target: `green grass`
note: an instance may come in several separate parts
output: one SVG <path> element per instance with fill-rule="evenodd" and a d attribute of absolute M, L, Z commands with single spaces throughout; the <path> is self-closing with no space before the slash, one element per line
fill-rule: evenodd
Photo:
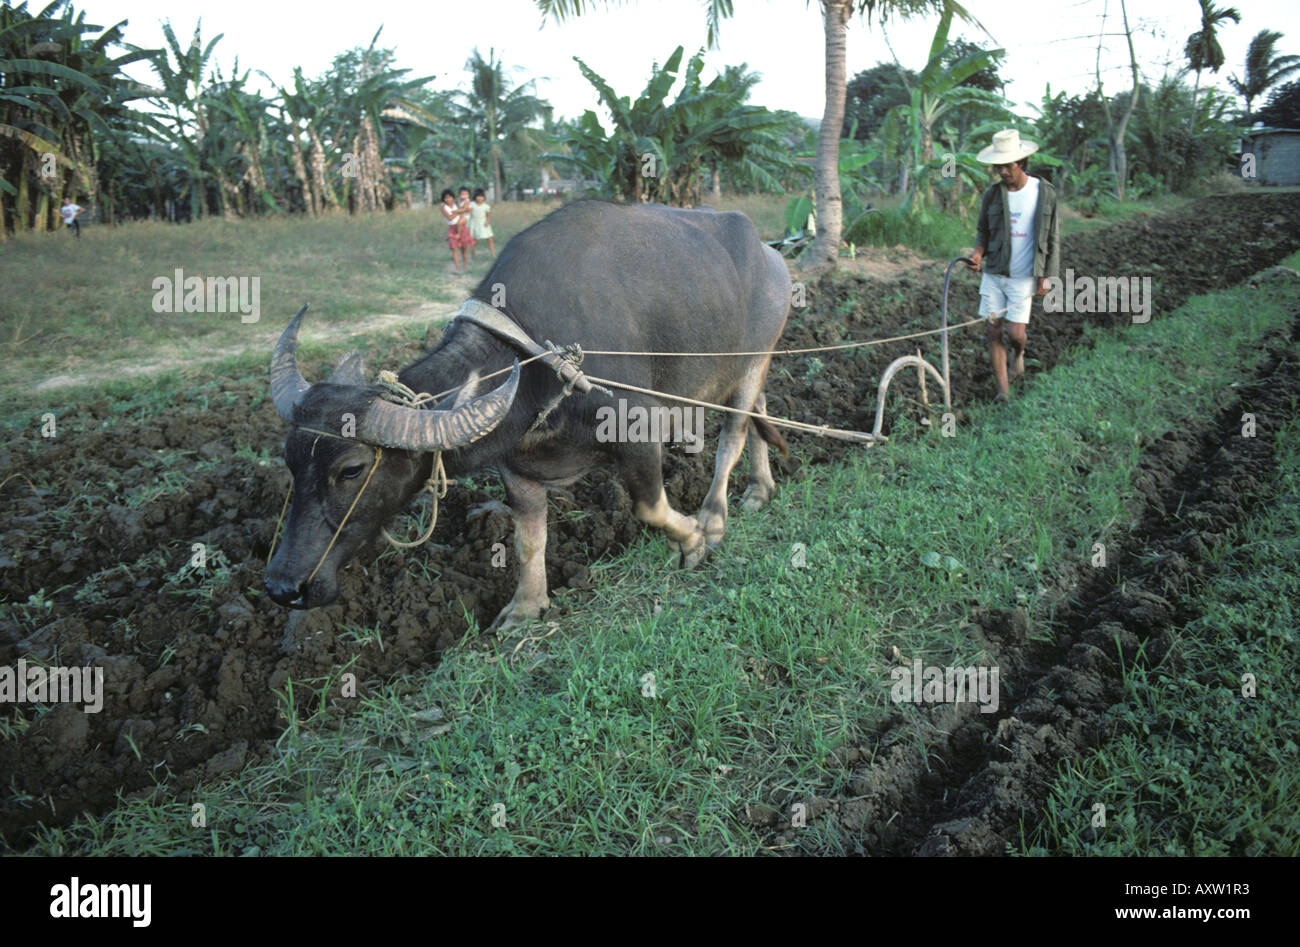
<path fill-rule="evenodd" d="M 1111 200 L 1102 201 L 1091 216 L 1085 216 L 1073 210 L 1067 201 L 1064 205 L 1066 211 L 1061 219 L 1061 236 L 1100 229 L 1141 214 L 1163 214 L 1179 209 L 1195 198 L 1191 196 L 1172 194 L 1162 194 L 1151 198 L 1121 201 Z"/>
<path fill-rule="evenodd" d="M 755 225 L 761 238 L 766 241 L 783 239 L 785 232 L 785 210 L 790 198 L 789 195 L 763 194 L 743 195 L 725 194 L 721 201 L 711 201 L 706 193 L 704 203 L 709 206 L 713 206 L 722 211 L 736 211 L 746 214 Z"/>
<path fill-rule="evenodd" d="M 946 259 L 963 255 L 963 251 L 972 247 L 975 239 L 976 222 L 973 218 L 968 220 L 956 215 L 938 213 L 924 214 L 909 213 L 894 207 L 888 207 L 860 218 L 855 224 L 848 226 L 842 238 L 855 246 L 890 247 L 903 245 L 925 256 L 937 259 Z"/>
<path fill-rule="evenodd" d="M 919 755 L 938 737 L 922 710 L 889 702 L 892 653 L 950 666 L 989 663 L 967 625 L 970 607 L 1026 608 L 1034 637 L 1053 635 L 1054 581 L 1090 556 L 1093 543 L 1123 534 L 1132 526 L 1139 444 L 1207 420 L 1226 386 L 1247 377 L 1261 356 L 1261 340 L 1286 326 L 1300 293 L 1274 286 L 1269 292 L 1238 289 L 1194 299 L 1174 318 L 1098 336 L 1094 347 L 1029 384 L 1021 397 L 1001 411 L 976 405 L 953 438 L 902 423 L 894 441 L 784 485 L 767 512 L 731 517 L 726 545 L 700 571 L 673 569 L 663 538 L 651 536 L 616 559 L 596 563 L 594 593 L 552 592 L 572 607 L 561 628 L 540 624 L 517 638 L 490 643 L 470 635 L 429 674 L 390 683 L 360 682 L 357 698 L 340 696 L 341 666 L 317 680 L 290 681 L 282 695 L 287 725 L 271 761 L 176 800 L 136 799 L 103 816 L 40 834 L 39 853 L 218 854 L 760 853 L 772 839 L 740 817 L 748 803 L 783 808 L 814 796 L 850 795 L 851 772 L 840 751 L 870 743 L 886 715 L 901 714 Z M 825 820 L 811 819 L 786 848 L 821 853 L 853 851 L 853 843 Z M 385 627 L 348 628 L 358 648 L 382 646 Z M 206 804 L 207 827 L 191 826 L 191 804 Z M 956 560 L 940 568 L 925 567 L 933 552 Z"/>
<path fill-rule="evenodd" d="M 902 245 L 930 258 L 945 259 L 963 255 L 974 247 L 977 220 L 944 213 L 918 214 L 905 213 L 898 208 L 896 198 L 885 198 L 876 202 L 880 210 L 862 217 L 853 227 L 847 220 L 844 240 L 859 247 L 891 247 Z M 1093 216 L 1085 217 L 1074 211 L 1065 203 L 1060 227 L 1061 237 L 1105 227 L 1140 214 L 1159 214 L 1178 209 L 1191 201 L 1191 197 L 1169 194 L 1150 199 L 1104 202 Z"/>
<path fill-rule="evenodd" d="M 0 246 L 0 353 L 7 367 L 0 388 L 0 410 L 7 427 L 64 404 L 101 398 L 166 400 L 201 379 L 243 377 L 264 373 L 270 347 L 290 315 L 306 302 L 312 306 L 299 351 L 326 362 L 348 350 L 381 343 L 396 334 L 419 339 L 432 322 L 453 311 L 491 264 L 484 247 L 465 279 L 453 278 L 443 225 L 430 208 L 368 216 L 225 221 L 212 217 L 187 226 L 142 221 L 115 228 L 85 227 L 80 242 L 61 231 L 51 234 L 20 234 Z M 178 266 L 189 276 L 259 276 L 261 319 L 244 324 L 239 314 L 154 313 L 152 280 L 172 276 Z M 766 237 L 779 238 L 783 224 L 783 197 L 726 196 L 718 208 L 748 213 Z M 552 203 L 499 203 L 492 212 L 498 252 L 513 235 L 559 205 Z M 32 395 L 32 387 L 56 375 L 86 380 Z M 385 312 L 408 317 L 375 325 L 367 320 Z M 126 374 L 137 365 L 149 369 L 144 376 Z"/>

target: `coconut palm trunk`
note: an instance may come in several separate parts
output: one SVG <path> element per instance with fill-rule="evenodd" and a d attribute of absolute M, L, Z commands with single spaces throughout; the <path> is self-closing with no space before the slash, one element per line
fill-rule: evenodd
<path fill-rule="evenodd" d="M 497 140 L 497 130 L 495 110 L 493 107 L 488 107 L 486 116 L 489 142 L 489 151 L 492 168 L 494 190 L 493 201 L 501 201 L 504 185 L 503 162 Z"/>
<path fill-rule="evenodd" d="M 825 108 L 819 132 L 819 140 L 814 175 L 818 230 L 815 240 L 804 258 L 808 267 L 836 265 L 843 223 L 843 209 L 838 170 L 838 149 L 846 102 L 846 45 L 847 23 L 850 10 L 849 0 L 824 0 L 825 31 Z"/>

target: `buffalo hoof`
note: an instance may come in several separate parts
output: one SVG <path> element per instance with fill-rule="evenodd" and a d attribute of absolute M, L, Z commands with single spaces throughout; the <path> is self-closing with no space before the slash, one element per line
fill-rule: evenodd
<path fill-rule="evenodd" d="M 487 629 L 487 633 L 497 635 L 510 632 L 525 625 L 531 621 L 539 619 L 541 615 L 550 605 L 549 598 L 544 598 L 540 602 L 526 603 L 512 600 L 501 612 Z"/>
<path fill-rule="evenodd" d="M 680 567 L 690 570 L 700 564 L 706 556 L 711 545 L 706 542 L 706 535 L 704 529 L 696 522 L 694 531 L 682 542 L 671 541 L 670 546 L 680 557 Z"/>
<path fill-rule="evenodd" d="M 749 484 L 742 498 L 741 509 L 745 512 L 752 512 L 762 509 L 770 499 L 770 490 L 767 486 L 755 482 Z"/>
<path fill-rule="evenodd" d="M 725 509 L 721 512 L 710 512 L 706 509 L 699 514 L 699 519 L 707 545 L 710 549 L 719 547 L 725 538 L 726 524 L 726 516 Z"/>

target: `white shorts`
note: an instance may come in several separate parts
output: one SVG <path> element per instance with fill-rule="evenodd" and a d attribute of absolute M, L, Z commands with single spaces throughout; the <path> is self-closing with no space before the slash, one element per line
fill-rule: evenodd
<path fill-rule="evenodd" d="M 979 315 L 988 318 L 1005 319 L 1011 323 L 1028 324 L 1033 301 L 1035 281 L 1033 277 L 1014 278 L 985 272 L 982 276 L 979 291 L 981 299 Z"/>

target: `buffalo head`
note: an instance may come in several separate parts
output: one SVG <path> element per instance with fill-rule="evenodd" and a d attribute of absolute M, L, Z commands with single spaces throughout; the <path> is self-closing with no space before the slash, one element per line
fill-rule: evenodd
<path fill-rule="evenodd" d="M 509 412 L 520 380 L 518 363 L 502 386 L 477 398 L 459 397 L 449 409 L 418 409 L 386 401 L 384 388 L 366 384 L 362 360 L 356 352 L 344 358 L 325 382 L 309 384 L 297 366 L 296 343 L 304 306 L 284 331 L 275 348 L 270 369 L 271 394 L 278 414 L 294 426 L 286 439 L 285 458 L 293 476 L 293 494 L 283 533 L 267 569 L 264 586 L 273 601 L 292 608 L 311 608 L 332 603 L 338 596 L 337 570 L 378 535 L 382 527 L 407 504 L 429 476 L 435 452 L 460 448 L 489 434 Z"/>

